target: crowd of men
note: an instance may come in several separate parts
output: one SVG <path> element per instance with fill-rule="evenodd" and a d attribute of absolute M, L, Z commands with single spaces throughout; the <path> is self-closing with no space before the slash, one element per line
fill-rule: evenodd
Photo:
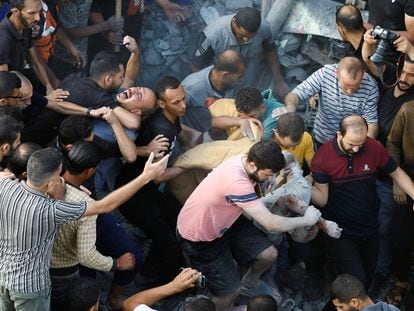
<path fill-rule="evenodd" d="M 414 115 L 414 1 L 393 0 L 369 1 L 369 23 L 364 23 L 358 7 L 348 4 L 337 7 L 336 22 L 341 37 L 351 45 L 347 55 L 334 64 L 325 64 L 292 90 L 285 85 L 271 26 L 255 8 L 242 8 L 211 23 L 200 34 L 200 45 L 191 61 L 192 73 L 181 81 L 174 76 L 162 76 L 152 89 L 135 85 L 140 71 L 140 35 L 145 1 L 122 1 L 122 17 L 113 16 L 115 2 L 99 0 L 13 0 L 0 2 L 0 310 L 99 310 L 100 288 L 94 280 L 97 271 L 113 272 L 106 304 L 112 310 L 156 310 L 158 301 L 181 292 L 177 310 L 276 310 L 287 305 L 278 290 L 288 285 L 286 272 L 294 262 L 305 262 L 307 275 L 303 299 L 312 301 L 323 296 L 324 272 L 330 267 L 335 278 L 325 310 L 398 310 L 409 292 L 409 272 L 414 230 L 414 124 L 410 120 Z M 184 22 L 191 14 L 187 1 L 154 0 L 172 22 Z M 303 118 L 295 112 L 301 101 L 317 110 L 312 133 L 307 132 Z M 146 237 L 147 251 L 119 223 L 113 212 L 116 208 L 128 223 Z M 270 90 L 256 89 L 258 67 L 268 71 L 274 80 Z M 139 277 L 150 285 L 127 299 L 125 291 Z M 240 295 L 251 298 L 246 306 L 234 306 Z M 406 299 L 405 310 L 414 310 L 414 303 L 410 306 Z M 379 52 L 384 61 L 371 56 Z M 187 291 L 199 287 L 197 294 Z"/>

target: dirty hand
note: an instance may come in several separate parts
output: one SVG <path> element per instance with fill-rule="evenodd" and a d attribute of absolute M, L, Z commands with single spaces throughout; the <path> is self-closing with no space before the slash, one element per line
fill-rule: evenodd
<path fill-rule="evenodd" d="M 305 225 L 307 226 L 311 226 L 315 224 L 319 219 L 321 216 L 321 212 L 313 206 L 309 206 L 306 210 L 304 215 L 303 217 L 305 221 Z"/>
<path fill-rule="evenodd" d="M 319 100 L 319 95 L 316 95 L 312 96 L 309 100 L 309 104 L 312 109 L 317 109 Z"/>
<path fill-rule="evenodd" d="M 410 59 L 414 60 L 414 47 L 406 37 L 402 36 L 401 35 L 398 39 L 393 42 L 393 43 L 396 48 L 396 50 L 408 55 L 410 58 Z"/>
<path fill-rule="evenodd" d="M 14 179 L 16 178 L 14 174 L 12 172 L 8 171 L 0 171 L 0 179 L 6 179 L 4 178 Z"/>
<path fill-rule="evenodd" d="M 149 153 L 154 153 L 154 157 L 157 158 L 162 157 L 169 148 L 169 142 L 168 138 L 163 136 L 164 135 L 158 135 L 148 144 L 147 148 L 148 146 Z"/>
<path fill-rule="evenodd" d="M 322 230 L 331 237 L 336 239 L 340 238 L 342 232 L 342 228 L 340 228 L 336 222 L 326 220 L 321 218 L 321 222 L 323 222 L 323 223 L 321 227 Z"/>
<path fill-rule="evenodd" d="M 107 109 L 111 109 L 108 107 L 101 107 L 99 108 L 90 110 L 90 116 L 96 118 L 100 118 L 106 113 Z"/>
<path fill-rule="evenodd" d="M 150 181 L 155 179 L 165 172 L 166 167 L 168 163 L 169 157 L 169 155 L 167 155 L 162 158 L 158 161 L 154 163 L 153 161 L 154 159 L 154 154 L 152 151 L 146 163 L 143 171 L 141 175 L 145 176 Z"/>
<path fill-rule="evenodd" d="M 135 268 L 135 258 L 133 254 L 129 252 L 124 254 L 123 255 L 116 259 L 116 266 L 117 270 L 123 271 L 127 270 L 131 270 Z"/>
<path fill-rule="evenodd" d="M 129 36 L 125 36 L 123 39 L 123 43 L 122 43 L 131 53 L 135 53 L 135 54 L 139 53 L 139 49 L 136 41 L 133 37 Z"/>
<path fill-rule="evenodd" d="M 201 273 L 194 269 L 190 268 L 184 268 L 174 279 L 170 284 L 175 288 L 177 292 L 181 292 L 188 288 L 190 288 L 194 287 L 196 282 L 201 275 Z"/>
<path fill-rule="evenodd" d="M 407 194 L 400 188 L 396 182 L 394 182 L 393 185 L 393 190 L 394 200 L 397 204 L 402 205 L 406 204 L 407 202 Z"/>
<path fill-rule="evenodd" d="M 114 45 L 122 45 L 122 40 L 123 40 L 122 36 L 122 32 L 108 31 L 105 35 L 106 37 L 108 42 Z"/>
<path fill-rule="evenodd" d="M 378 42 L 372 35 L 372 29 L 366 31 L 363 37 L 364 39 L 364 43 L 368 45 L 369 46 L 376 46 Z"/>
<path fill-rule="evenodd" d="M 50 182 L 48 186 L 48 190 L 47 190 L 46 194 L 52 198 L 58 200 L 63 200 L 66 192 L 65 182 L 63 178 L 62 177 L 58 177 Z"/>
<path fill-rule="evenodd" d="M 57 90 L 53 90 L 50 94 L 45 97 L 50 101 L 60 102 L 65 100 L 69 96 L 69 92 L 65 90 L 61 89 L 55 89 Z"/>
<path fill-rule="evenodd" d="M 119 123 L 119 121 L 113 109 L 107 108 L 106 109 L 106 110 L 101 117 L 111 125 L 118 123 Z"/>
<path fill-rule="evenodd" d="M 86 61 L 84 57 L 80 51 L 80 50 L 75 47 L 73 49 L 69 50 L 70 53 L 75 60 L 74 65 L 77 69 L 80 69 L 85 67 L 86 65 Z"/>
<path fill-rule="evenodd" d="M 113 16 L 104 22 L 104 25 L 105 31 L 111 31 L 123 33 L 124 23 L 124 19 L 122 16 L 119 18 Z"/>
<path fill-rule="evenodd" d="M 250 123 L 248 119 L 240 119 L 240 130 L 243 136 L 244 136 L 248 138 L 253 141 L 254 140 L 254 136 L 251 128 Z"/>

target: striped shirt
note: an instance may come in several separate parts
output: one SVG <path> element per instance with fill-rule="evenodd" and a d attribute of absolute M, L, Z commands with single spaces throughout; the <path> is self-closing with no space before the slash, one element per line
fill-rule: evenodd
<path fill-rule="evenodd" d="M 323 143 L 334 137 L 338 128 L 340 120 L 347 115 L 357 114 L 365 118 L 368 124 L 377 123 L 377 107 L 379 96 L 378 87 L 376 82 L 369 74 L 365 73 L 360 84 L 359 89 L 350 95 L 344 93 L 337 79 L 337 64 L 326 65 L 315 72 L 299 85 L 292 91 L 295 94 L 303 101 L 307 100 L 315 94 L 319 94 L 319 106 L 314 125 L 313 134 L 318 142 Z"/>
<path fill-rule="evenodd" d="M 113 264 L 113 260 L 110 256 L 105 256 L 98 252 L 96 248 L 96 223 L 97 215 L 83 217 L 78 220 L 69 222 L 62 225 L 59 230 L 53 246 L 51 262 L 51 268 L 62 268 L 75 266 L 79 263 L 84 266 L 101 271 L 111 271 Z M 69 202 L 73 203 L 92 200 L 86 193 L 66 183 L 65 202 Z"/>
<path fill-rule="evenodd" d="M 86 210 L 86 203 L 72 204 L 49 199 L 43 194 L 27 186 L 26 182 L 19 182 L 7 179 L 0 179 L 0 285 L 15 292 L 28 293 L 38 292 L 50 287 L 49 266 L 53 242 L 58 226 L 68 221 L 79 219 Z"/>

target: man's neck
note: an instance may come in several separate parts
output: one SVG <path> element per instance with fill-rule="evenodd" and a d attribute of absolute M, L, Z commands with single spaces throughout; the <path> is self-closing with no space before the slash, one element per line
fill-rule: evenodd
<path fill-rule="evenodd" d="M 352 45 L 355 50 L 357 50 L 360 45 L 360 44 L 363 39 L 363 33 L 349 33 L 348 35 L 349 37 L 347 38 L 349 43 Z"/>
<path fill-rule="evenodd" d="M 20 33 L 22 33 L 24 29 L 24 25 L 20 22 L 19 18 L 14 14 L 11 14 L 9 18 L 9 19 L 11 22 Z"/>
<path fill-rule="evenodd" d="M 175 122 L 178 117 L 174 115 L 173 115 L 165 110 L 166 109 L 162 109 L 162 113 L 166 119 L 170 121 L 171 123 L 175 123 Z"/>
<path fill-rule="evenodd" d="M 79 187 L 83 184 L 85 180 L 84 180 L 79 176 L 81 175 L 75 176 L 77 175 L 72 175 L 66 171 L 63 176 L 64 180 L 74 186 Z"/>
<path fill-rule="evenodd" d="M 360 310 L 362 310 L 367 307 L 375 304 L 374 303 L 370 298 L 365 299 L 367 300 L 360 300 Z"/>
<path fill-rule="evenodd" d="M 32 184 L 28 179 L 26 182 L 26 185 L 30 188 L 39 192 L 45 194 L 47 193 L 48 187 L 47 185 L 41 186 L 36 186 Z"/>
<path fill-rule="evenodd" d="M 395 86 L 393 92 L 394 97 L 397 98 L 401 96 L 406 93 L 406 92 L 399 89 L 398 86 Z"/>
<path fill-rule="evenodd" d="M 213 69 L 212 69 L 209 74 L 209 79 L 211 86 L 212 84 L 213 89 L 215 89 L 221 93 L 225 91 L 224 88 L 220 82 L 220 78 L 217 72 Z"/>

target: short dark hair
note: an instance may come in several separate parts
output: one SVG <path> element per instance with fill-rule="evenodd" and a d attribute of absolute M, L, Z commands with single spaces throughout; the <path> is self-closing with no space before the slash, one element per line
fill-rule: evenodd
<path fill-rule="evenodd" d="M 244 58 L 238 51 L 232 50 L 227 50 L 214 57 L 213 61 L 214 67 L 215 70 L 222 71 L 227 71 L 231 73 L 236 73 L 240 72 L 240 71 L 243 66 L 246 67 L 246 62 Z"/>
<path fill-rule="evenodd" d="M 23 123 L 20 122 L 8 115 L 0 115 L 0 145 L 7 144 L 8 144 L 12 145 L 15 140 L 17 139 L 18 135 L 19 134 L 20 134 L 24 127 Z"/>
<path fill-rule="evenodd" d="M 11 157 L 9 157 L 7 163 L 7 167 L 16 177 L 20 176 L 27 171 L 27 167 L 28 161 L 31 155 L 36 151 L 43 148 L 38 144 L 30 142 L 26 142 L 19 145 L 14 151 Z"/>
<path fill-rule="evenodd" d="M 279 117 L 276 128 L 279 136 L 283 138 L 288 137 L 294 142 L 298 142 L 303 136 L 305 130 L 305 126 L 304 121 L 301 116 L 293 112 L 291 112 L 282 115 Z"/>
<path fill-rule="evenodd" d="M 259 109 L 263 103 L 263 98 L 259 90 L 255 88 L 251 87 L 247 87 L 247 88 L 240 89 L 236 94 L 235 99 L 235 103 L 237 111 L 248 114 L 255 110 Z"/>
<path fill-rule="evenodd" d="M 58 132 L 58 139 L 59 143 L 65 146 L 69 144 L 74 144 L 75 142 L 84 140 L 92 134 L 93 130 L 93 123 L 89 118 L 81 116 L 70 116 L 63 120 L 59 127 Z"/>
<path fill-rule="evenodd" d="M 195 299 L 185 306 L 184 310 L 187 311 L 215 311 L 216 309 L 215 305 L 209 298 L 205 297 L 202 297 Z"/>
<path fill-rule="evenodd" d="M 17 88 L 20 89 L 21 85 L 21 81 L 17 76 L 17 75 L 8 71 L 0 71 L 0 98 L 4 98 L 13 95 L 13 91 Z"/>
<path fill-rule="evenodd" d="M 245 7 L 238 10 L 235 16 L 234 15 L 234 20 L 239 27 L 243 27 L 244 29 L 250 33 L 254 33 L 258 31 L 260 27 L 261 21 L 261 17 L 260 13 L 257 9 L 249 7 Z"/>
<path fill-rule="evenodd" d="M 27 179 L 36 186 L 40 186 L 46 183 L 58 170 L 62 163 L 62 153 L 58 150 L 54 148 L 50 148 L 41 149 L 34 152 L 30 157 L 28 161 L 27 168 Z"/>
<path fill-rule="evenodd" d="M 68 289 L 66 297 L 67 305 L 67 311 L 87 311 L 97 303 L 99 299 L 100 295 L 100 289 L 96 281 L 90 278 L 84 277 L 72 281 Z"/>
<path fill-rule="evenodd" d="M 165 94 L 166 90 L 171 89 L 177 89 L 180 85 L 181 84 L 179 80 L 177 78 L 170 76 L 165 76 L 160 80 L 157 82 L 155 89 L 156 95 L 158 99 L 162 99 L 164 94 Z"/>
<path fill-rule="evenodd" d="M 18 107 L 14 105 L 7 104 L 5 105 L 0 105 L 0 116 L 3 115 L 7 115 L 12 117 L 18 121 L 23 121 L 23 115 L 21 111 Z"/>
<path fill-rule="evenodd" d="M 120 54 L 115 52 L 105 50 L 96 54 L 91 63 L 89 73 L 92 78 L 99 78 L 103 75 L 108 74 L 117 74 L 120 70 L 118 65 L 123 65 L 122 58 Z"/>
<path fill-rule="evenodd" d="M 101 148 L 93 142 L 87 141 L 79 141 L 75 143 L 67 155 L 67 169 L 70 174 L 75 175 L 79 175 L 87 169 L 96 168 L 102 159 L 103 157 Z"/>
<path fill-rule="evenodd" d="M 368 124 L 366 120 L 362 116 L 358 115 L 348 115 L 341 119 L 339 126 L 339 131 L 343 137 L 344 136 L 345 136 L 349 128 L 350 129 L 356 129 L 360 130 L 364 128 L 368 130 Z"/>
<path fill-rule="evenodd" d="M 337 299 L 343 303 L 348 303 L 351 299 L 355 298 L 366 299 L 369 297 L 368 296 L 361 281 L 355 277 L 349 274 L 342 274 L 335 279 L 331 285 L 329 292 L 331 300 Z"/>
<path fill-rule="evenodd" d="M 336 23 L 341 26 L 345 28 L 346 30 L 350 32 L 354 32 L 364 30 L 363 19 L 360 10 L 355 6 L 351 4 L 344 4 L 337 9 L 336 14 Z"/>
<path fill-rule="evenodd" d="M 259 142 L 253 145 L 250 149 L 247 156 L 247 162 L 253 162 L 256 166 L 258 170 L 271 169 L 275 173 L 279 171 L 285 166 L 285 160 L 280 148 L 278 144 L 273 141 L 267 141 L 263 142 Z"/>
<path fill-rule="evenodd" d="M 273 297 L 269 295 L 257 295 L 259 296 L 252 297 L 249 301 L 247 307 L 247 311 L 277 311 L 277 303 Z"/>
<path fill-rule="evenodd" d="M 25 0 L 9 0 L 9 1 L 11 8 L 19 8 L 17 9 L 22 10 L 24 8 L 24 4 Z"/>

